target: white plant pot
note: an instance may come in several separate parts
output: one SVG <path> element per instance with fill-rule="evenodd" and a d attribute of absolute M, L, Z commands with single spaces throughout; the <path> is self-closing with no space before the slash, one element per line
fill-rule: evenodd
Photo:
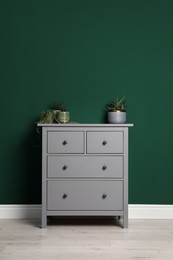
<path fill-rule="evenodd" d="M 59 110 L 54 110 L 54 113 L 56 114 L 61 111 Z"/>
<path fill-rule="evenodd" d="M 108 123 L 117 124 L 122 124 L 126 122 L 126 112 L 118 111 L 114 112 L 108 112 Z"/>

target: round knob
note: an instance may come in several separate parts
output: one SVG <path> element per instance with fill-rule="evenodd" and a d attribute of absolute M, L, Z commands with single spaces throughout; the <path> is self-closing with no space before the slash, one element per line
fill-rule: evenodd
<path fill-rule="evenodd" d="M 107 143 L 107 141 L 105 139 L 102 143 L 103 146 L 104 144 L 104 147 Z"/>
<path fill-rule="evenodd" d="M 107 194 L 104 193 L 102 196 L 102 199 L 106 199 L 107 195 Z"/>
<path fill-rule="evenodd" d="M 68 145 L 66 144 L 68 143 L 65 139 L 62 144 L 64 145 Z"/>
<path fill-rule="evenodd" d="M 64 193 L 62 197 L 64 199 L 66 199 L 68 195 L 65 193 Z"/>
<path fill-rule="evenodd" d="M 62 168 L 64 171 L 68 168 L 67 164 L 66 166 L 65 164 Z"/>
<path fill-rule="evenodd" d="M 103 165 L 102 169 L 104 172 L 107 168 L 107 166 L 105 165 Z"/>

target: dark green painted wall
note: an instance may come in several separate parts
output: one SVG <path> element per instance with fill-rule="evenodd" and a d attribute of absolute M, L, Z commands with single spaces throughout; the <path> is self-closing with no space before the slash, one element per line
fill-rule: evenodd
<path fill-rule="evenodd" d="M 136 125 L 130 132 L 130 146 L 129 203 L 140 203 L 169 204 L 173 203 L 173 194 L 172 190 L 173 180 L 173 24 L 173 1 L 159 0 L 142 1 L 136 0 L 86 0 L 60 0 L 50 1 L 42 0 L 26 1 L 0 0 L 0 73 L 1 100 L 0 105 L 1 116 L 0 175 L 0 203 L 40 203 L 41 181 L 41 149 L 38 145 L 39 141 L 34 128 L 34 123 L 38 118 L 41 111 L 45 109 L 55 100 L 64 100 L 68 105 L 73 121 L 84 123 L 103 123 L 105 103 L 117 97 L 126 96 L 128 107 L 128 122 L 132 122 Z"/>

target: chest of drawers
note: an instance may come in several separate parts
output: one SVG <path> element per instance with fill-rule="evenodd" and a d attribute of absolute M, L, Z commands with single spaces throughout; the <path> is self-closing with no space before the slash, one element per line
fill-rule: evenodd
<path fill-rule="evenodd" d="M 120 216 L 123 220 L 123 227 L 128 228 L 128 129 L 132 124 L 115 125 L 110 124 L 63 124 L 59 125 L 55 124 L 39 124 L 42 128 L 42 226 L 44 229 L 47 225 L 47 216 Z"/>

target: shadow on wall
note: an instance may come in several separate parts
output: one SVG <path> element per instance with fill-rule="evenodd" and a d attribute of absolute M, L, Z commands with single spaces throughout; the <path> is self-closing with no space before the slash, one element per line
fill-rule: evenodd
<path fill-rule="evenodd" d="M 36 134 L 36 128 L 34 124 L 34 122 L 30 127 L 27 134 L 23 139 L 21 143 L 20 152 L 20 157 L 21 159 L 19 164 L 18 167 L 21 166 L 20 169 L 20 178 L 18 175 L 17 178 L 19 183 L 15 185 L 19 186 L 18 194 L 19 200 L 21 200 L 21 203 L 26 204 L 40 204 L 41 202 L 41 152 L 42 154 L 41 147 L 41 135 Z"/>

